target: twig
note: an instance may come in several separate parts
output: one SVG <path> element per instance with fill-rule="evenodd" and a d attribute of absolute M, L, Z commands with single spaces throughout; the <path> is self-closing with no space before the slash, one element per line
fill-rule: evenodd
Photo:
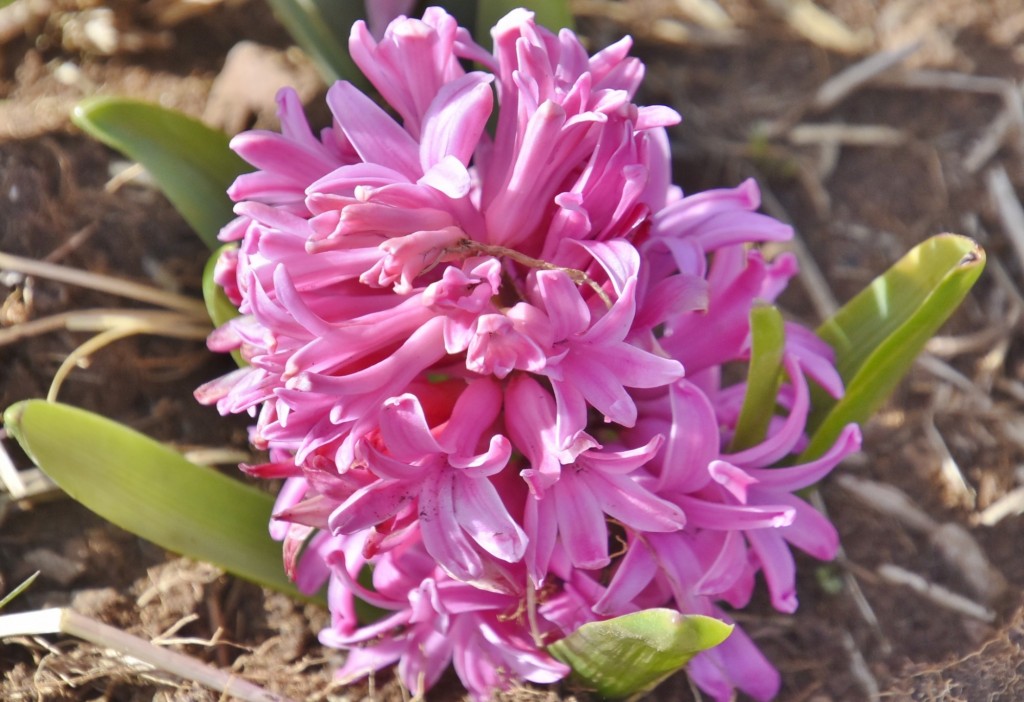
<path fill-rule="evenodd" d="M 834 477 L 834 482 L 858 499 L 862 503 L 880 513 L 893 518 L 916 531 L 929 533 L 937 529 L 939 524 L 920 508 L 901 490 L 894 486 L 870 480 L 859 478 L 849 474 L 841 474 Z"/>
<path fill-rule="evenodd" d="M 1012 82 L 1006 79 L 987 76 L 979 76 L 949 71 L 927 70 L 913 70 L 889 74 L 877 77 L 873 84 L 880 86 L 917 89 L 944 90 L 1003 95 Z"/>
<path fill-rule="evenodd" d="M 862 653 L 850 633 L 844 630 L 842 640 L 844 648 L 850 658 L 850 672 L 852 676 L 866 694 L 866 699 L 874 702 L 880 699 L 880 689 L 877 681 L 871 672 Z"/>
<path fill-rule="evenodd" d="M 68 608 L 53 608 L 31 612 L 0 616 L 0 638 L 61 633 L 77 637 L 99 646 L 114 650 L 126 657 L 130 657 L 183 679 L 193 681 L 226 695 L 230 695 L 246 702 L 291 702 L 287 697 L 265 690 L 234 675 L 212 667 L 188 656 L 156 646 L 145 640 L 79 614 Z"/>
<path fill-rule="evenodd" d="M 991 564 L 980 545 L 967 530 L 955 522 L 939 523 L 922 510 L 898 487 L 844 474 L 836 477 L 835 482 L 854 496 L 864 505 L 898 521 L 907 527 L 926 536 L 945 562 L 956 568 L 974 593 L 988 602 L 994 601 L 1005 592 L 1007 585 L 1002 573 Z"/>
<path fill-rule="evenodd" d="M 1024 209 L 1005 170 L 1000 166 L 996 166 L 989 171 L 986 180 L 989 192 L 993 199 L 998 209 L 1003 228 L 1014 249 L 1021 267 L 1024 268 Z"/>
<path fill-rule="evenodd" d="M 900 145 L 907 140 L 908 136 L 905 130 L 895 128 L 884 125 L 853 125 L 838 123 L 815 124 L 803 123 L 794 127 L 789 131 L 788 138 L 790 142 L 797 145 L 841 144 L 847 146 L 875 146 L 888 147 Z"/>
<path fill-rule="evenodd" d="M 1024 485 L 1008 492 L 976 515 L 973 520 L 976 524 L 990 527 L 994 526 L 1007 517 L 1024 514 Z"/>
<path fill-rule="evenodd" d="M 838 562 L 844 565 L 842 572 L 845 586 L 862 617 L 874 631 L 882 652 L 886 657 L 892 653 L 892 646 L 882 630 L 877 616 L 863 592 L 858 580 L 849 566 L 855 565 L 848 558 L 844 548 L 840 543 L 836 556 Z M 829 518 L 827 507 L 819 490 L 814 490 L 811 494 L 810 500 L 812 504 L 824 517 Z"/>
<path fill-rule="evenodd" d="M 881 564 L 876 571 L 887 582 L 906 586 L 917 592 L 936 604 L 945 608 L 987 623 L 995 622 L 996 615 L 994 611 L 967 598 L 929 581 L 917 574 L 893 564 Z"/>
<path fill-rule="evenodd" d="M 768 5 L 781 16 L 791 29 L 811 42 L 823 48 L 846 53 L 856 53 L 867 49 L 873 41 L 873 32 L 866 28 L 853 31 L 836 16 L 818 6 L 811 0 L 768 0 Z"/>
<path fill-rule="evenodd" d="M 846 68 L 825 81 L 819 88 L 811 104 L 812 108 L 818 111 L 824 111 L 832 108 L 863 85 L 896 66 L 922 47 L 922 42 L 918 41 L 894 50 L 876 53 Z"/>
<path fill-rule="evenodd" d="M 74 367 L 84 359 L 113 342 L 133 335 L 150 334 L 195 339 L 203 339 L 209 332 L 208 328 L 183 326 L 175 328 L 169 328 L 140 321 L 133 323 L 127 323 L 113 327 L 94 336 L 69 353 L 55 373 L 46 398 L 48 402 L 55 402 L 61 385 Z"/>
<path fill-rule="evenodd" d="M 921 353 L 915 361 L 917 366 L 927 371 L 936 377 L 956 387 L 974 400 L 978 406 L 984 409 L 992 408 L 992 401 L 988 394 L 979 388 L 976 383 L 958 371 L 946 362 L 927 353 Z"/>
<path fill-rule="evenodd" d="M 86 310 L 72 310 L 22 323 L 0 330 L 0 347 L 23 339 L 63 328 L 72 331 L 87 331 L 98 332 L 130 325 L 141 324 L 165 330 L 167 336 L 182 338 L 182 330 L 186 331 L 185 338 L 192 338 L 192 332 L 208 335 L 212 327 L 205 325 L 205 319 L 198 319 L 191 315 L 184 315 L 178 312 L 113 308 L 97 308 Z"/>
<path fill-rule="evenodd" d="M 8 270 L 100 291 L 199 316 L 206 315 L 205 305 L 200 301 L 184 296 L 125 280 L 26 258 L 0 253 L 0 270 Z"/>
<path fill-rule="evenodd" d="M 967 481 L 957 462 L 950 452 L 941 434 L 936 427 L 934 420 L 934 414 L 929 415 L 923 425 L 925 435 L 940 458 L 940 475 L 947 486 L 955 493 L 959 495 L 966 507 L 973 509 L 976 505 L 976 492 Z"/>
<path fill-rule="evenodd" d="M 968 173 L 975 174 L 979 172 L 997 152 L 1005 142 L 1015 121 L 1012 112 L 1008 109 L 1003 109 L 987 127 L 980 138 L 971 148 L 963 160 L 963 165 Z"/>

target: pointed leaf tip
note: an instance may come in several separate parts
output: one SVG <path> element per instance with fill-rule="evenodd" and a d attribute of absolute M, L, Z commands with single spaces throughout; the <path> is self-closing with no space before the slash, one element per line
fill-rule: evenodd
<path fill-rule="evenodd" d="M 814 410 L 807 424 L 815 432 L 800 459 L 805 461 L 822 456 L 847 424 L 864 422 L 887 398 L 909 369 L 924 346 L 959 306 L 983 271 L 986 258 L 984 250 L 973 240 L 956 234 L 939 234 L 916 246 L 820 326 L 816 334 L 832 346 L 836 354 L 836 366 L 846 386 L 845 396 L 837 402 L 817 391 L 813 399 Z"/>
<path fill-rule="evenodd" d="M 733 626 L 716 619 L 700 615 L 685 615 L 671 609 L 657 608 L 629 614 L 605 621 L 585 624 L 569 636 L 550 645 L 547 649 L 554 657 L 570 666 L 577 682 L 607 698 L 623 698 L 649 690 L 687 664 L 696 654 L 720 644 L 731 634 Z"/>

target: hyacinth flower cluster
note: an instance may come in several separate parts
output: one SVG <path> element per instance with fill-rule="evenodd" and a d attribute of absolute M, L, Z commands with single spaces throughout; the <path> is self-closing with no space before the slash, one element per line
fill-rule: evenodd
<path fill-rule="evenodd" d="M 242 467 L 253 476 L 285 480 L 270 530 L 283 544 L 285 565 L 302 590 L 313 592 L 327 583 L 332 618 L 320 641 L 349 652 L 339 676 L 355 680 L 393 665 L 410 691 L 428 690 L 450 665 L 477 700 L 520 681 L 555 682 L 570 672 L 545 647 L 587 623 L 660 605 L 723 619 L 749 602 L 760 572 L 776 610 L 796 610 L 794 547 L 822 560 L 834 557 L 838 543 L 835 528 L 798 495 L 859 448 L 860 432 L 851 424 L 821 458 L 797 465 L 792 458 L 805 445 L 811 381 L 838 398 L 844 390 L 829 347 L 802 326 L 787 322 L 776 415 L 759 443 L 739 449 L 730 448 L 747 386 L 740 373 L 751 353 L 750 311 L 777 298 L 798 269 L 787 253 L 768 261 L 758 245 L 790 238 L 790 228 L 758 212 L 759 194 L 755 183 L 685 196 L 671 181 L 667 128 L 681 119 L 671 108 L 632 103 L 645 71 L 625 39 L 591 56 L 572 32 L 551 33 L 519 9 L 493 28 L 494 52 L 483 49 L 443 9 L 431 8 L 419 19 L 398 17 L 377 40 L 361 22 L 353 28 L 349 52 L 388 106 L 384 107 L 344 81 L 327 91 L 334 124 L 314 134 L 293 91 L 279 94 L 280 133 L 253 131 L 235 137 L 231 146 L 256 169 L 233 184 L 236 218 L 221 235 L 240 244 L 222 255 L 216 277 L 242 314 L 213 333 L 210 348 L 241 353 L 248 365 L 200 388 L 196 397 L 226 413 L 251 413 L 253 446 L 269 451 L 269 463 Z M 738 689 L 761 701 L 777 694 L 779 674 L 738 626 L 725 643 L 692 659 L 688 675 L 713 698 L 726 701 Z M 386 612 L 371 622 L 357 616 L 358 599 Z"/>

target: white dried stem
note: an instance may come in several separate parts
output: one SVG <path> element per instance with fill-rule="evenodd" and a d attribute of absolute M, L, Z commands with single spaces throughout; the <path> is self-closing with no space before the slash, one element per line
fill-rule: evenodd
<path fill-rule="evenodd" d="M 65 608 L 52 608 L 30 612 L 0 616 L 0 638 L 16 636 L 34 636 L 60 633 L 80 638 L 96 645 L 115 651 L 125 658 L 136 660 L 185 680 L 191 681 L 246 702 L 292 702 L 289 698 L 261 688 L 230 673 L 212 667 L 186 655 L 159 647 L 145 640 Z"/>
<path fill-rule="evenodd" d="M 987 623 L 995 622 L 996 612 L 976 602 L 929 581 L 917 574 L 893 564 L 881 564 L 877 570 L 879 576 L 889 583 L 901 585 L 908 587 L 939 606 Z"/>
<path fill-rule="evenodd" d="M 1024 209 L 1005 170 L 999 165 L 989 171 L 986 179 L 989 192 L 997 207 L 1005 234 L 1012 245 L 1022 268 L 1024 268 Z"/>
<path fill-rule="evenodd" d="M 1007 517 L 1024 514 L 1024 485 L 1008 492 L 976 515 L 974 520 L 977 524 L 989 527 L 994 526 Z"/>
<path fill-rule="evenodd" d="M 896 66 L 922 47 L 922 42 L 918 41 L 895 50 L 879 52 L 855 63 L 831 77 L 820 86 L 811 105 L 815 110 L 822 111 L 830 109 L 868 82 Z"/>
<path fill-rule="evenodd" d="M 195 299 L 125 280 L 8 254 L 0 252 L 0 270 L 12 271 L 116 295 L 123 297 L 198 316 L 204 316 L 206 312 L 204 303 Z"/>

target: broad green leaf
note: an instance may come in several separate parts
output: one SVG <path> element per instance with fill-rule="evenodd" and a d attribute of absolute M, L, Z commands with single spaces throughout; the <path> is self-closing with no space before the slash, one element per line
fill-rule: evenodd
<path fill-rule="evenodd" d="M 34 461 L 59 486 L 74 499 L 111 522 L 176 553 L 209 562 L 246 579 L 303 599 L 284 573 L 280 545 L 269 537 L 268 525 L 274 502 L 270 495 L 206 467 L 194 465 L 173 450 L 129 428 L 95 414 L 71 406 L 30 399 L 11 406 L 4 413 L 4 425 Z"/>
<path fill-rule="evenodd" d="M 550 645 L 547 649 L 554 657 L 570 666 L 577 682 L 607 698 L 622 698 L 651 689 L 667 677 L 685 666 L 694 655 L 722 643 L 731 633 L 733 626 L 709 617 L 698 615 L 685 615 L 670 609 L 656 608 L 621 616 L 610 620 L 585 624 L 569 636 Z"/>
<path fill-rule="evenodd" d="M 774 414 L 777 395 L 782 378 L 782 362 L 785 339 L 784 321 L 777 307 L 764 305 L 752 309 L 750 319 L 752 346 L 747 378 L 747 388 L 734 436 L 730 446 L 730 452 L 740 451 L 760 443 L 766 435 L 771 419 Z"/>
<path fill-rule="evenodd" d="M 556 32 L 563 28 L 574 29 L 573 17 L 567 0 L 480 0 L 478 4 L 475 39 L 486 47 L 492 29 L 500 19 L 514 9 L 522 7 L 534 12 L 536 23 Z"/>
<path fill-rule="evenodd" d="M 349 34 L 352 26 L 356 21 L 363 18 L 364 3 L 358 0 L 267 0 L 278 20 L 285 28 L 296 42 L 313 60 L 328 86 L 338 80 L 347 80 L 364 89 L 369 85 L 352 60 L 347 50 Z"/>
<path fill-rule="evenodd" d="M 71 120 L 93 137 L 140 163 L 153 177 L 171 202 L 211 250 L 218 247 L 217 235 L 221 227 L 233 218 L 232 203 L 225 192 L 238 175 L 252 168 L 230 150 L 228 136 L 181 113 L 152 104 L 123 98 L 100 97 L 86 100 L 75 106 Z"/>
<path fill-rule="evenodd" d="M 980 275 L 985 264 L 985 252 L 972 239 L 952 234 L 943 234 L 931 238 L 913 249 L 818 328 L 817 334 L 835 349 L 837 367 L 846 385 L 845 396 L 837 403 L 823 393 L 816 393 L 813 415 L 808 424 L 815 430 L 809 445 L 801 457 L 802 462 L 824 454 L 848 423 L 865 421 L 888 397 L 896 385 L 909 369 L 919 352 L 959 305 Z"/>

